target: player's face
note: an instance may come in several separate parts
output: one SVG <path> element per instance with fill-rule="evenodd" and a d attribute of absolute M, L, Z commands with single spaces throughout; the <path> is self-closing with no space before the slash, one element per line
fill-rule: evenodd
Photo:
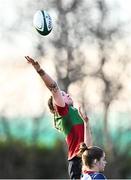
<path fill-rule="evenodd" d="M 61 91 L 61 93 L 63 97 L 65 103 L 69 105 L 73 105 L 73 101 L 70 95 L 66 93 L 63 91 Z"/>
<path fill-rule="evenodd" d="M 99 162 L 98 160 L 98 167 L 100 172 L 103 172 L 107 163 L 105 157 L 105 153 L 103 153 L 103 155 L 100 160 Z"/>

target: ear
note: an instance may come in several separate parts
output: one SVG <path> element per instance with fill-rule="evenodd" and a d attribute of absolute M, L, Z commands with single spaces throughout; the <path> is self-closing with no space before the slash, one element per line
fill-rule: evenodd
<path fill-rule="evenodd" d="M 94 159 L 93 163 L 95 164 L 99 161 L 97 159 Z"/>

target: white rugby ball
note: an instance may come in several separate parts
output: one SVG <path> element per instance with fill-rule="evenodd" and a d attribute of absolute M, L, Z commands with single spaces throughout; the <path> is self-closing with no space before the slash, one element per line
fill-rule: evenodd
<path fill-rule="evenodd" d="M 52 25 L 52 21 L 51 17 L 48 13 L 47 11 L 43 10 L 38 10 L 34 15 L 33 20 L 33 24 L 35 28 L 38 32 L 39 33 L 44 36 L 48 35 L 51 31 L 53 27 Z"/>

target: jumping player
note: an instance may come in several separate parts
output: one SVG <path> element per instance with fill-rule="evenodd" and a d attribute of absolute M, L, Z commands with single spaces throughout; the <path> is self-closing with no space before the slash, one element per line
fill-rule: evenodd
<path fill-rule="evenodd" d="M 84 141 L 84 124 L 87 129 L 86 131 L 89 135 L 88 130 L 90 131 L 88 122 L 88 118 L 81 113 L 81 110 L 79 114 L 79 112 L 73 105 L 73 101 L 70 95 L 63 91 L 61 91 L 57 83 L 41 68 L 38 62 L 28 56 L 24 56 L 27 60 L 34 68 L 40 76 L 44 82 L 46 86 L 50 91 L 52 95 L 49 99 L 48 104 L 49 107 L 54 116 L 54 121 L 55 127 L 59 130 L 64 133 L 68 149 L 68 163 L 69 161 L 68 169 L 69 175 L 71 179 L 80 179 L 81 173 L 81 158 L 77 156 L 79 149 L 79 147 L 80 143 Z M 87 139 L 88 146 L 92 145 L 92 141 L 89 136 Z"/>

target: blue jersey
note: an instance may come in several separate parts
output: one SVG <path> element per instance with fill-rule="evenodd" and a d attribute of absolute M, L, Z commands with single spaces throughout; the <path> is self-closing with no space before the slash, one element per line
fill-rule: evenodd
<path fill-rule="evenodd" d="M 92 180 L 99 179 L 103 179 L 107 180 L 107 178 L 101 173 L 95 172 L 91 172 L 93 173 L 86 173 L 82 175 L 81 180 Z"/>

